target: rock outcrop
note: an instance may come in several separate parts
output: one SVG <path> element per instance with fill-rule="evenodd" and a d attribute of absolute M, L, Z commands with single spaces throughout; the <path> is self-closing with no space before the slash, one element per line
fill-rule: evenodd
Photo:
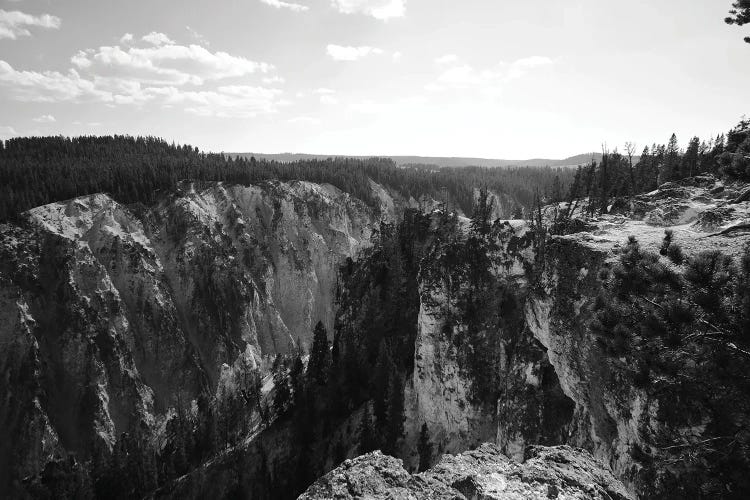
<path fill-rule="evenodd" d="M 300 500 L 356 499 L 363 498 L 374 499 L 454 500 L 465 499 L 507 500 L 516 499 L 591 499 L 628 500 L 633 498 L 605 467 L 596 461 L 585 451 L 566 446 L 552 447 L 529 447 L 524 462 L 516 462 L 506 457 L 496 445 L 485 444 L 474 450 L 454 456 L 446 455 L 431 470 L 414 475 L 408 473 L 399 460 L 376 451 L 347 461 L 317 481 L 301 496 Z"/>
<path fill-rule="evenodd" d="M 186 185 L 181 192 L 151 209 L 123 206 L 102 193 L 31 209 L 17 225 L 5 224 L 0 231 L 0 381 L 0 494 L 10 481 L 38 473 L 50 459 L 72 453 L 82 460 L 106 458 L 120 434 L 141 426 L 154 433 L 178 405 L 189 411 L 199 393 L 213 394 L 233 382 L 236 375 L 263 368 L 276 353 L 287 353 L 298 343 L 310 345 L 313 327 L 320 319 L 332 332 L 338 266 L 370 243 L 371 230 L 381 217 L 363 203 L 331 186 L 300 182 L 268 182 L 258 186 Z"/>
<path fill-rule="evenodd" d="M 476 382 L 462 350 L 469 326 L 460 309 L 467 303 L 460 291 L 471 289 L 467 276 L 456 271 L 452 274 L 430 262 L 423 262 L 420 277 L 421 302 L 413 378 L 407 386 L 407 438 L 402 455 L 409 466 L 417 464 L 416 445 L 421 425 L 426 422 L 438 451 L 453 453 L 476 446 L 480 441 L 493 440 L 505 454 L 520 460 L 528 444 L 568 444 L 590 450 L 597 459 L 607 464 L 631 491 L 643 497 L 681 497 L 699 494 L 733 494 L 722 486 L 721 471 L 708 472 L 710 464 L 690 465 L 689 455 L 695 443 L 715 439 L 718 432 L 710 395 L 692 389 L 692 403 L 665 390 L 660 382 L 644 388 L 633 383 L 634 361 L 607 355 L 589 326 L 597 296 L 603 288 L 599 275 L 611 267 L 630 235 L 637 238 L 643 249 L 658 254 L 666 229 L 672 230 L 673 240 L 681 246 L 686 259 L 706 250 L 717 250 L 738 260 L 749 241 L 750 202 L 735 200 L 742 186 L 724 186 L 713 178 L 696 178 L 636 197 L 625 212 L 595 216 L 573 234 L 547 238 L 543 253 L 525 225 L 493 232 L 494 257 L 505 265 L 495 265 L 492 271 L 495 287 L 512 289 L 522 304 L 522 325 L 480 323 L 479 339 L 493 338 L 491 359 L 501 380 L 496 401 L 477 401 L 471 394 Z M 745 401 L 735 410 L 725 408 L 730 428 L 743 428 Z M 482 312 L 487 317 L 496 305 Z"/>

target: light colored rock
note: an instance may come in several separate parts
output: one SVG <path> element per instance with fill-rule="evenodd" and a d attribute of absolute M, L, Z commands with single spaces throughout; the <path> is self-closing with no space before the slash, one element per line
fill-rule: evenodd
<path fill-rule="evenodd" d="M 485 444 L 477 449 L 454 456 L 445 455 L 436 466 L 424 473 L 411 475 L 404 469 L 400 460 L 375 452 L 347 461 L 317 481 L 299 498 L 303 500 L 346 499 L 408 499 L 412 500 L 449 499 L 519 500 L 524 499 L 592 499 L 625 500 L 633 498 L 609 471 L 584 451 L 566 447 L 533 447 L 527 450 L 527 459 L 522 463 L 516 462 L 503 455 L 497 445 Z"/>

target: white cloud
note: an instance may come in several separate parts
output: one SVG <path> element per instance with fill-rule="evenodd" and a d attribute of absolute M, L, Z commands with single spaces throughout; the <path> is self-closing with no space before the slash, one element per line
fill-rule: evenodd
<path fill-rule="evenodd" d="M 385 108 L 385 106 L 368 99 L 358 102 L 352 103 L 349 107 L 350 110 L 356 112 L 368 114 L 377 114 L 383 112 Z"/>
<path fill-rule="evenodd" d="M 523 76 L 531 70 L 540 67 L 554 64 L 553 60 L 547 57 L 539 56 L 530 56 L 532 57 L 523 58 L 516 61 L 511 64 L 508 73 L 508 78 L 519 78 Z"/>
<path fill-rule="evenodd" d="M 139 81 L 94 75 L 87 77 L 72 69 L 67 73 L 49 71 L 41 72 L 16 70 L 7 62 L 0 60 L 0 87 L 6 87 L 10 97 L 22 102 L 99 102 L 111 105 L 138 105 L 148 102 L 166 107 L 181 107 L 184 111 L 201 116 L 234 117 L 242 118 L 255 116 L 262 113 L 272 113 L 285 104 L 281 97 L 283 91 L 279 89 L 244 85 L 225 85 L 209 90 L 188 90 L 172 85 L 168 86 L 144 85 Z"/>
<path fill-rule="evenodd" d="M 306 116 L 298 116 L 288 120 L 288 123 L 297 124 L 302 124 L 313 125 L 320 124 L 321 120 L 317 118 Z"/>
<path fill-rule="evenodd" d="M 327 88 L 318 88 L 313 91 L 314 94 L 323 95 L 329 95 L 337 93 L 335 92 L 337 91 Z"/>
<path fill-rule="evenodd" d="M 397 17 L 401 17 L 405 15 L 405 8 L 406 0 L 331 0 L 332 6 L 342 13 L 349 14 L 358 13 L 368 15 L 381 20 L 386 20 Z"/>
<path fill-rule="evenodd" d="M 327 54 L 333 59 L 337 61 L 354 61 L 372 54 L 382 54 L 382 49 L 366 46 L 361 46 L 357 47 L 349 46 L 342 46 L 333 44 L 329 44 L 327 47 Z"/>
<path fill-rule="evenodd" d="M 43 115 L 33 119 L 32 121 L 39 123 L 52 123 L 56 122 L 56 121 L 55 117 L 49 114 L 45 115 Z"/>
<path fill-rule="evenodd" d="M 204 36 L 188 25 L 184 28 L 189 32 L 190 36 L 200 44 L 207 47 L 210 46 L 210 43 Z"/>
<path fill-rule="evenodd" d="M 13 68 L 8 62 L 0 60 L 0 91 L 12 99 L 24 102 L 97 102 L 112 106 L 125 105 L 140 106 L 147 102 L 155 107 L 180 108 L 186 112 L 201 116 L 232 117 L 245 118 L 264 113 L 272 113 L 289 103 L 282 98 L 284 91 L 272 86 L 284 82 L 283 78 L 274 74 L 272 65 L 253 61 L 223 52 L 212 52 L 199 45 L 180 46 L 161 33 L 150 33 L 133 46 L 106 46 L 80 51 L 71 58 L 72 68 L 66 72 L 54 71 L 26 71 Z M 34 120 L 41 123 L 50 123 L 55 119 L 47 114 Z M 248 84 L 247 76 L 258 73 L 258 85 Z M 243 84 L 232 84 L 221 80 L 244 77 Z M 124 40 L 136 40 L 125 35 Z"/>
<path fill-rule="evenodd" d="M 131 43 L 134 39 L 134 35 L 131 33 L 125 33 L 120 39 L 120 43 L 125 44 Z"/>
<path fill-rule="evenodd" d="M 112 93 L 97 88 L 92 80 L 84 78 L 75 70 L 71 70 L 67 73 L 62 73 L 55 71 L 38 72 L 34 71 L 18 71 L 5 61 L 0 60 L 0 84 L 8 87 L 10 95 L 19 101 L 32 102 L 76 101 L 93 100 L 107 102 L 113 101 Z"/>
<path fill-rule="evenodd" d="M 200 91 L 187 91 L 173 87 L 166 87 L 147 89 L 148 93 L 159 98 L 164 106 L 180 105 L 188 112 L 200 116 L 247 118 L 256 116 L 262 113 L 272 113 L 285 103 L 280 100 L 281 90 L 261 87 L 243 86 L 220 86 L 216 90 Z"/>
<path fill-rule="evenodd" d="M 199 45 L 192 44 L 187 46 L 172 44 L 141 48 L 137 47 L 104 46 L 79 52 L 70 59 L 78 69 L 87 70 L 102 76 L 125 78 L 149 84 L 179 85 L 190 84 L 200 85 L 207 81 L 243 76 L 257 72 L 266 73 L 272 70 L 273 66 L 267 63 L 251 61 L 243 57 L 233 56 L 225 52 L 212 52 Z M 154 41 L 162 38 L 157 36 Z"/>
<path fill-rule="evenodd" d="M 32 35 L 28 28 L 35 27 L 49 29 L 59 29 L 61 25 L 61 21 L 59 17 L 47 14 L 36 16 L 18 11 L 8 11 L 0 9 L 0 39 L 16 39 L 20 37 Z"/>
<path fill-rule="evenodd" d="M 262 80 L 263 83 L 267 85 L 280 84 L 281 84 L 285 83 L 285 79 L 282 77 L 275 75 L 274 76 L 264 77 Z"/>
<path fill-rule="evenodd" d="M 392 54 L 392 58 L 394 62 L 399 62 L 401 59 L 403 55 L 400 51 L 397 51 Z"/>
<path fill-rule="evenodd" d="M 264 4 L 280 9 L 284 8 L 296 12 L 302 12 L 310 10 L 307 6 L 295 3 L 291 3 L 278 0 L 259 0 Z"/>
<path fill-rule="evenodd" d="M 331 95 L 321 95 L 319 99 L 321 104 L 328 105 L 334 105 L 339 103 L 337 102 L 339 102 L 337 98 Z"/>
<path fill-rule="evenodd" d="M 142 40 L 156 46 L 165 45 L 173 45 L 174 43 L 166 34 L 158 32 L 152 32 L 143 36 Z"/>
<path fill-rule="evenodd" d="M 444 70 L 433 83 L 427 85 L 426 89 L 432 91 L 440 91 L 450 89 L 481 89 L 488 93 L 495 93 L 499 91 L 502 84 L 522 77 L 534 69 L 555 63 L 548 57 L 536 56 L 520 59 L 512 63 L 501 63 L 492 68 L 479 70 L 467 64 L 454 65 L 450 66 L 451 62 L 457 62 L 457 59 L 452 59 L 447 56 L 443 56 L 435 61 L 451 67 Z"/>
<path fill-rule="evenodd" d="M 447 54 L 442 56 L 435 59 L 436 63 L 441 65 L 454 63 L 458 61 L 458 57 L 454 54 Z"/>

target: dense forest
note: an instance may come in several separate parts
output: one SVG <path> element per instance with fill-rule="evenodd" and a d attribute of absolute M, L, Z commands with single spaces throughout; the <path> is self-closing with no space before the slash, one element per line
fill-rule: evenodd
<path fill-rule="evenodd" d="M 176 188 L 180 181 L 220 181 L 247 185 L 271 179 L 329 183 L 377 208 L 370 184 L 370 179 L 399 193 L 407 199 L 428 196 L 469 213 L 474 199 L 474 188 L 484 184 L 498 194 L 505 194 L 521 207 L 530 208 L 536 190 L 551 192 L 554 186 L 568 186 L 575 172 L 569 169 L 523 167 L 503 169 L 473 168 L 397 167 L 392 160 L 379 158 L 363 159 L 338 158 L 304 160 L 288 163 L 234 157 L 222 154 L 204 153 L 190 146 L 178 146 L 153 137 L 105 136 L 71 138 L 59 137 L 14 138 L 0 144 L 0 220 L 6 220 L 21 212 L 40 205 L 98 192 L 106 192 L 122 203 L 152 204 Z"/>
<path fill-rule="evenodd" d="M 695 176 L 708 174 L 725 178 L 730 181 L 750 181 L 750 120 L 743 120 L 727 133 L 706 141 L 696 137 L 690 139 L 685 149 L 681 148 L 674 133 L 667 144 L 655 144 L 644 147 L 637 162 L 634 161 L 635 145 L 627 143 L 625 153 L 604 150 L 601 161 L 578 167 L 567 195 L 554 184 L 548 197 L 540 202 L 556 202 L 586 198 L 591 200 L 585 205 L 589 215 L 608 212 L 616 199 L 624 199 L 639 193 L 649 192 L 664 184 Z"/>
<path fill-rule="evenodd" d="M 63 137 L 14 138 L 0 143 L 0 220 L 7 220 L 32 207 L 93 193 L 106 192 L 122 203 L 153 204 L 166 194 L 176 189 L 180 181 L 221 181 L 246 185 L 272 179 L 329 183 L 377 208 L 370 184 L 370 179 L 399 193 L 407 199 L 427 196 L 470 214 L 478 187 L 484 187 L 513 201 L 505 216 L 509 217 L 531 208 L 538 193 L 545 201 L 561 201 L 572 185 L 576 196 L 595 196 L 605 204 L 612 198 L 653 190 L 661 183 L 695 175 L 711 173 L 750 181 L 750 120 L 744 120 L 727 133 L 706 141 L 693 136 L 683 150 L 673 134 L 667 144 L 646 146 L 637 158 L 634 144 L 626 144 L 626 153 L 605 151 L 600 161 L 575 169 L 540 167 L 488 168 L 482 167 L 438 167 L 427 165 L 397 167 L 392 160 L 380 158 L 362 159 L 334 158 L 286 163 L 200 152 L 196 147 L 170 144 L 155 137 L 112 136 L 67 138 Z"/>

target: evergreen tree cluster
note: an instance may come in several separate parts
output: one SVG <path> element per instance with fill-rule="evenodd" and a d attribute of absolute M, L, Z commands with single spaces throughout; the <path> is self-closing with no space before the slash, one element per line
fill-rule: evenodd
<path fill-rule="evenodd" d="M 587 197 L 589 201 L 585 208 L 589 215 L 608 212 L 613 201 L 619 198 L 631 197 L 637 194 L 651 191 L 667 182 L 676 182 L 689 177 L 709 174 L 734 180 L 750 181 L 750 120 L 743 120 L 728 132 L 708 141 L 702 141 L 697 137 L 691 138 L 685 149 L 680 148 L 676 135 L 672 134 L 666 145 L 653 144 L 644 148 L 636 163 L 633 158 L 634 146 L 627 143 L 627 155 L 605 150 L 599 162 L 593 161 L 588 165 L 578 167 L 568 193 L 569 202 Z M 559 197 L 549 197 L 544 201 L 553 202 L 561 201 Z"/>
<path fill-rule="evenodd" d="M 425 247 L 432 237 L 431 218 L 417 210 L 407 210 L 400 224 L 381 224 L 372 247 L 358 261 L 348 260 L 340 268 L 338 297 L 339 309 L 332 337 L 321 322 L 316 323 L 309 354 L 299 348 L 289 356 L 277 355 L 272 368 L 274 387 L 269 412 L 275 413 L 274 428 L 285 428 L 286 438 L 295 445 L 294 453 L 273 463 L 274 468 L 292 472 L 277 475 L 268 480 L 267 489 L 277 498 L 294 498 L 319 476 L 349 457 L 377 449 L 399 457 L 402 451 L 405 415 L 404 386 L 412 370 L 419 304 L 417 272 Z M 348 434 L 336 434 L 343 428 L 349 429 Z"/>
<path fill-rule="evenodd" d="M 672 233 L 667 230 L 659 255 L 643 250 L 635 238 L 631 236 L 614 266 L 601 274 L 604 286 L 595 304 L 595 313 L 590 325 L 605 353 L 619 372 L 630 381 L 624 384 L 644 389 L 660 400 L 658 418 L 676 428 L 698 425 L 706 427 L 701 439 L 666 434 L 647 437 L 652 450 L 634 449 L 634 457 L 645 465 L 648 472 L 656 462 L 672 463 L 676 460 L 687 468 L 694 466 L 709 473 L 713 482 L 680 485 L 681 491 L 700 491 L 707 497 L 722 496 L 723 492 L 731 491 L 740 496 L 750 490 L 746 475 L 740 472 L 750 467 L 750 433 L 746 416 L 750 413 L 750 384 L 746 375 L 750 369 L 750 245 L 737 261 L 717 250 L 708 250 L 686 259 Z"/>
<path fill-rule="evenodd" d="M 732 7 L 729 12 L 729 16 L 725 18 L 726 24 L 742 26 L 750 23 L 750 0 L 737 0 L 732 3 Z M 750 35 L 744 38 L 744 42 L 750 43 Z"/>
<path fill-rule="evenodd" d="M 531 167 L 517 168 L 438 168 L 421 166 L 397 167 L 392 160 L 381 158 L 359 159 L 335 158 L 306 160 L 286 163 L 202 152 L 191 146 L 170 144 L 156 137 L 107 136 L 85 136 L 76 138 L 56 137 L 13 138 L 0 143 L 0 221 L 9 219 L 21 212 L 40 205 L 93 193 L 106 192 L 122 203 L 151 205 L 177 189 L 180 182 L 186 180 L 198 182 L 218 181 L 247 185 L 274 179 L 283 181 L 302 180 L 320 183 L 329 183 L 378 209 L 370 184 L 370 179 L 399 193 L 407 199 L 429 196 L 470 214 L 473 204 L 475 187 L 484 184 L 497 193 L 506 195 L 518 205 L 529 208 L 532 200 L 531 186 L 536 186 L 545 191 L 550 190 L 555 177 L 566 186 L 574 175 L 569 170 Z"/>

